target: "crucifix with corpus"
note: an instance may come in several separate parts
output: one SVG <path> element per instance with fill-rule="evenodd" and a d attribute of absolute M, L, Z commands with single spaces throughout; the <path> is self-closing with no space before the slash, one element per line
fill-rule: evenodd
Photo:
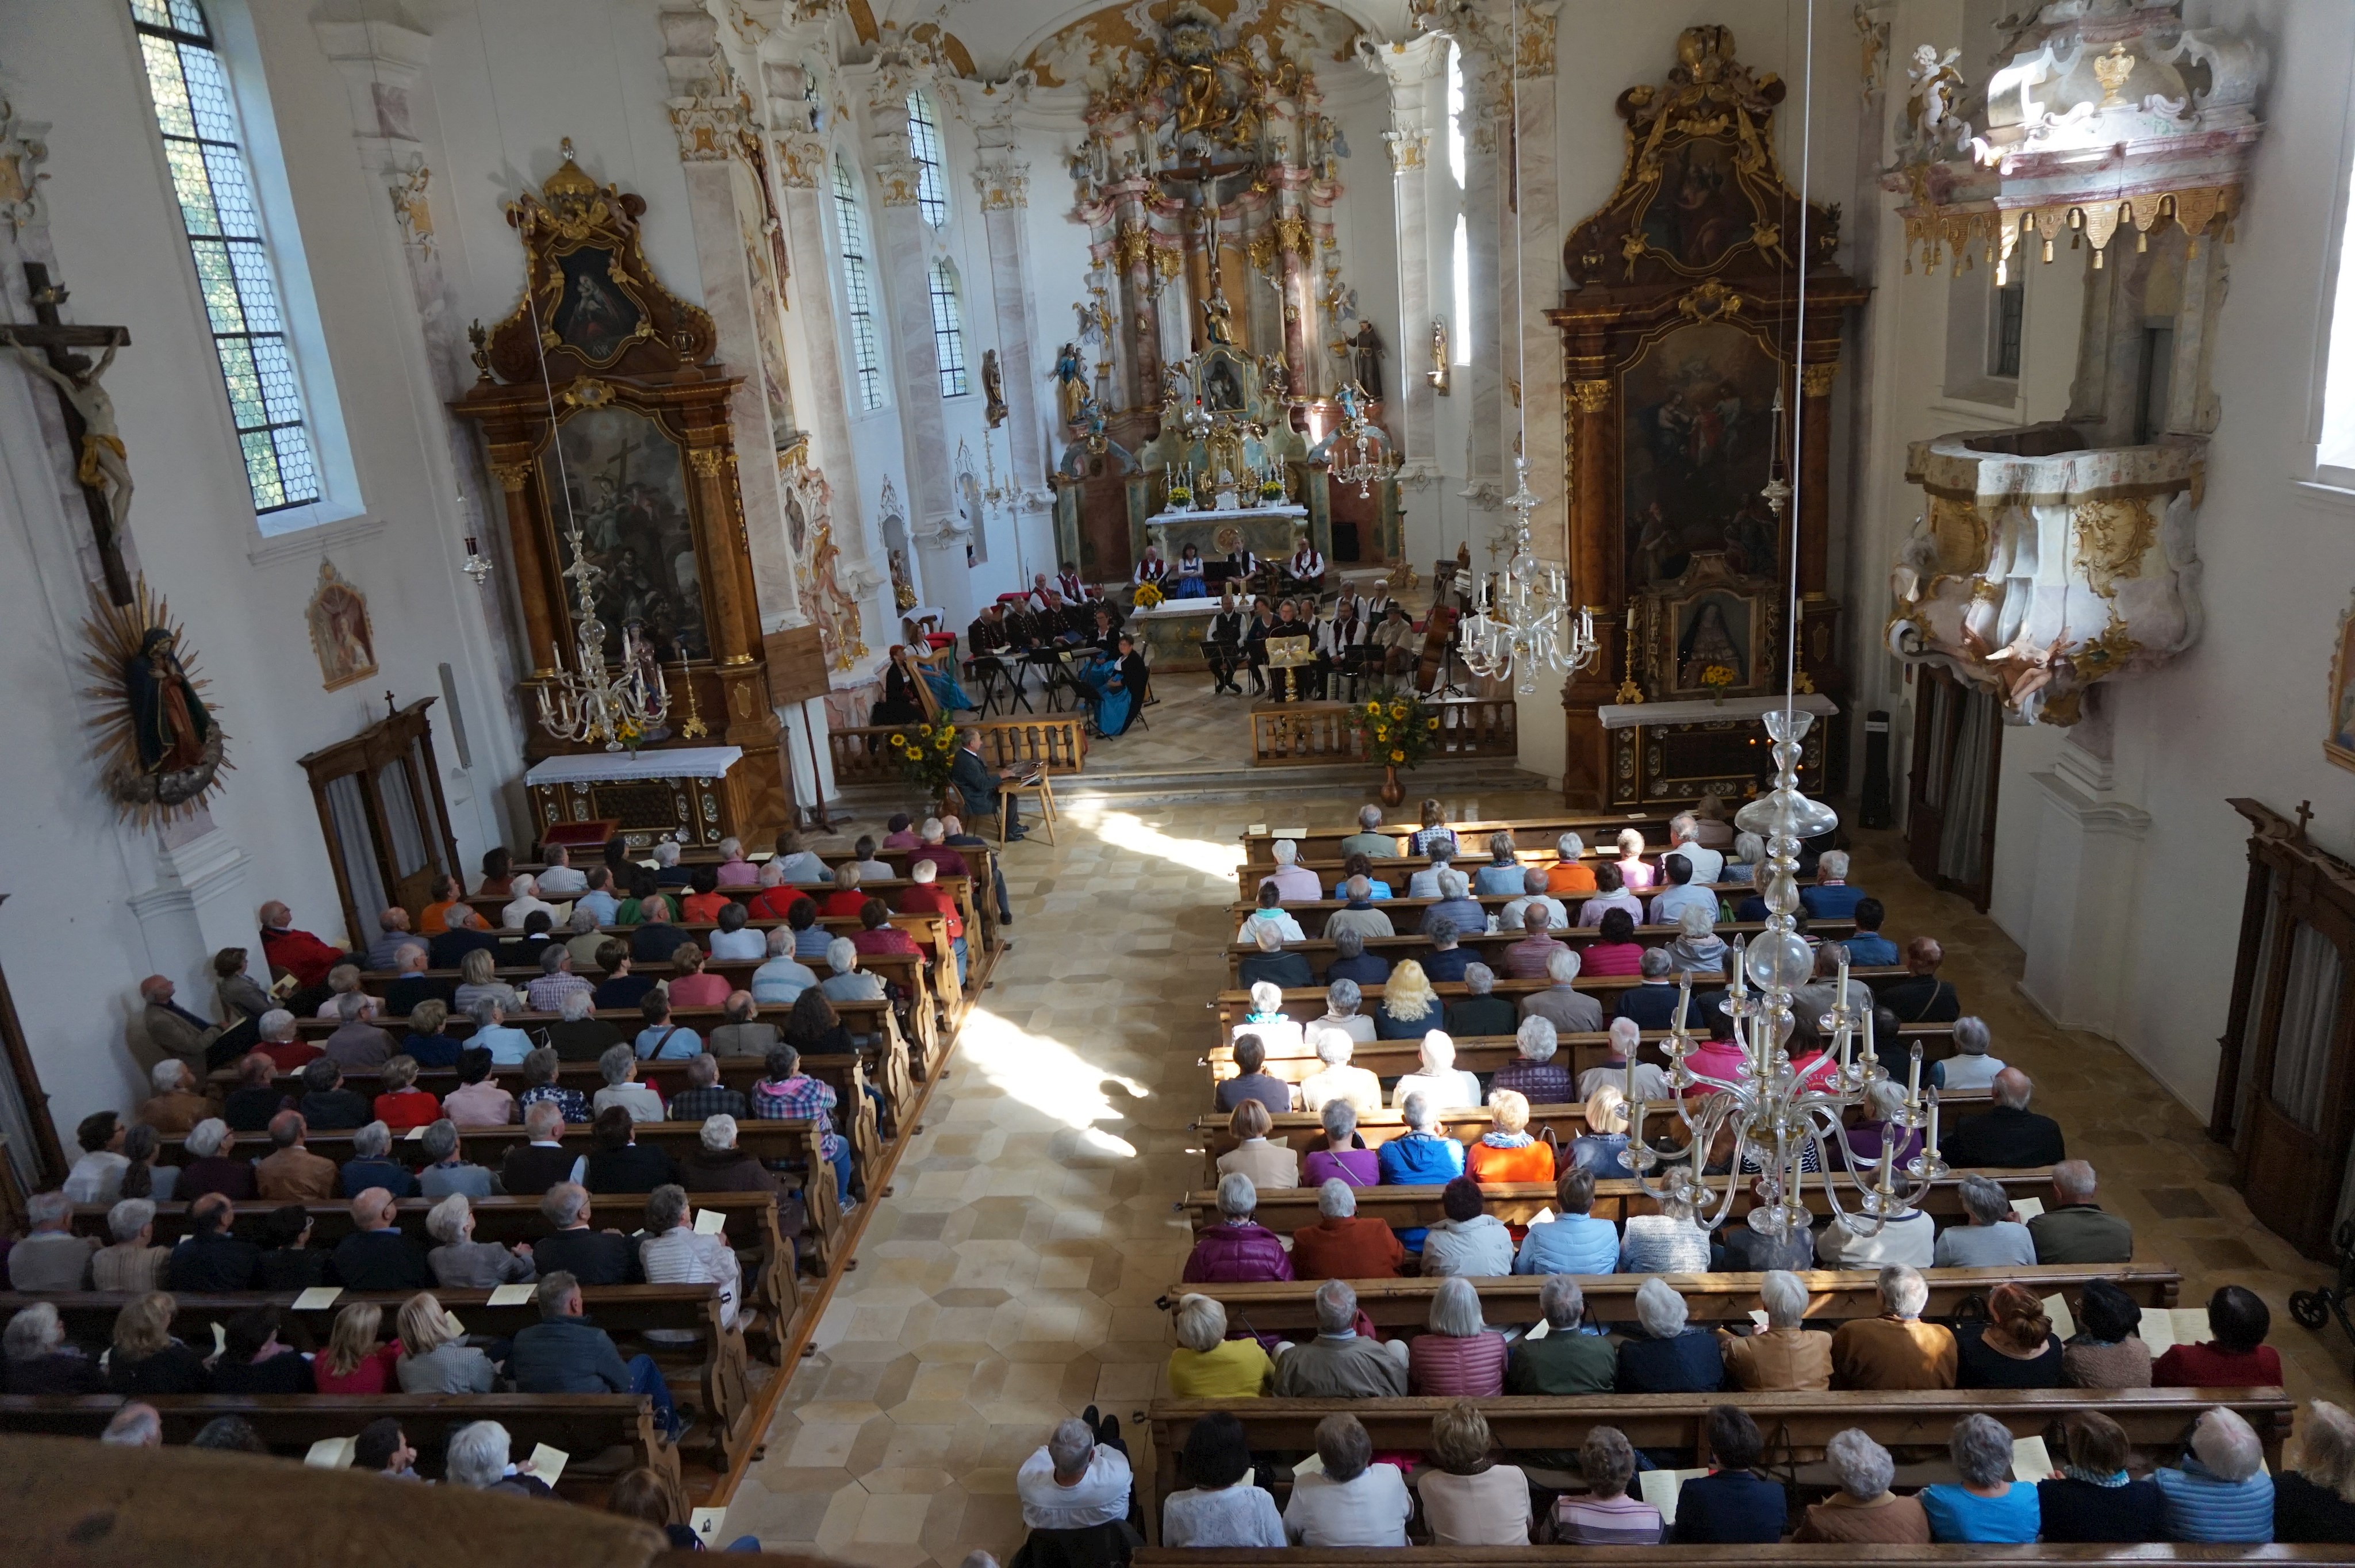
<path fill-rule="evenodd" d="M 101 383 L 119 349 L 131 342 L 126 327 L 66 325 L 59 315 L 69 291 L 50 280 L 46 264 L 27 261 L 24 268 L 35 324 L 0 324 L 0 346 L 9 349 L 28 372 L 50 383 L 57 393 L 69 436 L 76 453 L 76 479 L 81 489 L 98 549 L 109 600 L 117 606 L 131 604 L 134 592 L 120 546 L 133 486 L 112 400 Z M 96 362 L 75 349 L 104 349 Z"/>

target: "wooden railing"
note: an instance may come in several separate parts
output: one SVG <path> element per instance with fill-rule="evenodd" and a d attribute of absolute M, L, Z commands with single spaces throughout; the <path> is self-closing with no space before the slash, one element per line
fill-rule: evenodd
<path fill-rule="evenodd" d="M 993 770 L 1042 764 L 1050 774 L 1077 773 L 1084 765 L 1087 745 L 1083 715 L 1050 715 L 1036 718 L 985 720 L 963 727 L 979 733 L 981 759 Z M 832 730 L 827 738 L 837 785 L 897 783 L 901 777 L 897 753 L 888 741 L 900 728 L 869 726 Z"/>
<path fill-rule="evenodd" d="M 1274 766 L 1367 761 L 1360 739 L 1348 726 L 1349 703 L 1303 703 L 1256 709 L 1252 713 L 1254 763 Z M 1431 704 L 1442 721 L 1434 757 L 1514 756 L 1518 754 L 1516 708 L 1511 699 L 1448 699 Z"/>

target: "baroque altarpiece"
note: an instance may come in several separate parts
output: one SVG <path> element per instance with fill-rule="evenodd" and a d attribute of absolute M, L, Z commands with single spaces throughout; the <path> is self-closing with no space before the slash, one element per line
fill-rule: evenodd
<path fill-rule="evenodd" d="M 670 293 L 654 274 L 640 248 L 644 198 L 596 182 L 575 164 L 569 142 L 563 162 L 539 190 L 506 206 L 526 253 L 525 294 L 505 321 L 474 331 L 478 382 L 451 408 L 477 429 L 500 494 L 529 672 L 517 685 L 517 707 L 530 723 L 542 689 L 571 664 L 578 642 L 580 568 L 594 568 L 590 611 L 605 630 L 605 658 L 620 661 L 628 627 L 669 687 L 668 714 L 634 749 L 641 776 L 529 789 L 536 828 L 559 821 L 616 818 L 634 842 L 670 834 L 693 846 L 763 834 L 793 823 L 783 736 L 774 712 L 737 471 L 730 404 L 740 379 L 713 360 L 718 336 L 710 315 Z M 602 750 L 593 742 L 565 741 L 533 724 L 524 750 L 532 762 Z M 683 760 L 715 747 L 741 748 L 741 757 L 719 773 Z M 666 750 L 679 751 L 683 766 L 664 771 Z"/>
<path fill-rule="evenodd" d="M 1838 700 L 1847 683 L 1836 659 L 1838 605 L 1828 593 L 1831 402 L 1846 312 L 1866 296 L 1831 261 L 1839 238 L 1838 207 L 1806 203 L 1786 184 L 1773 145 L 1773 117 L 1786 84 L 1741 63 L 1726 27 L 1687 28 L 1665 83 L 1631 86 L 1615 101 L 1627 137 L 1622 172 L 1611 197 L 1569 233 L 1563 258 L 1571 285 L 1550 317 L 1562 336 L 1570 476 L 1569 549 L 1572 577 L 1595 618 L 1601 656 L 1566 683 L 1565 797 L 1575 805 L 1666 805 L 1715 793 L 1739 799 L 1771 770 L 1756 723 L 1738 703 L 1722 718 L 1669 706 L 1765 697 L 1784 690 L 1793 641 L 1785 616 L 1794 565 L 1799 596 L 1796 687 Z M 1803 773 L 1817 788 L 1843 736 L 1838 720 L 1814 727 L 1805 745 Z M 1635 710 L 1661 704 L 1661 722 Z"/>
<path fill-rule="evenodd" d="M 1027 63 L 1043 82 L 1085 78 L 1087 136 L 1071 161 L 1075 219 L 1087 229 L 1091 270 L 1074 337 L 1057 357 L 1058 416 L 1072 436 L 1056 473 L 1058 549 L 1093 578 L 1124 577 L 1147 543 L 1165 543 L 1174 483 L 1210 504 L 1223 466 L 1246 514 L 1254 514 L 1268 475 L 1284 490 L 1285 511 L 1222 518 L 1224 534 L 1264 555 L 1286 551 L 1299 536 L 1338 560 L 1393 560 L 1401 551 L 1396 481 L 1329 485 L 1330 433 L 1355 408 L 1384 457 L 1379 364 L 1345 275 L 1335 223 L 1347 140 L 1320 106 L 1313 64 L 1350 60 L 1359 30 L 1339 11 L 1299 5 L 1222 22 L 1202 6 L 1181 3 L 1157 26 L 1130 11 L 1099 13 L 1043 43 Z"/>

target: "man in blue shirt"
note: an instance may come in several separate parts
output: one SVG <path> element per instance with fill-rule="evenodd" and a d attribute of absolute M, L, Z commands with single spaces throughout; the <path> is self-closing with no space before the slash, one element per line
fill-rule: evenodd
<path fill-rule="evenodd" d="M 1442 920 L 1427 923 L 1434 949 L 1422 959 L 1426 976 L 1433 984 L 1444 982 L 1461 982 L 1476 957 L 1473 952 L 1459 946 L 1457 927 L 1454 923 Z"/>
<path fill-rule="evenodd" d="M 1695 884 L 1691 860 L 1683 853 L 1672 853 L 1662 858 L 1661 864 L 1668 884 L 1651 901 L 1648 916 L 1649 924 L 1670 925 L 1678 923 L 1685 907 L 1698 907 L 1706 910 L 1713 924 L 1719 912 L 1716 894 L 1705 886 Z"/>
<path fill-rule="evenodd" d="M 1411 1091 L 1398 1108 L 1408 1130 L 1382 1145 L 1377 1156 L 1381 1185 L 1441 1187 L 1465 1173 L 1464 1146 L 1453 1138 L 1433 1133 L 1435 1117 L 1424 1094 Z M 1416 1227 L 1399 1230 L 1400 1242 L 1412 1252 L 1420 1253 L 1427 1229 Z"/>
<path fill-rule="evenodd" d="M 1817 920 L 1838 920 L 1850 918 L 1865 895 L 1860 890 L 1847 885 L 1845 880 L 1849 866 L 1849 857 L 1846 851 L 1827 850 L 1818 860 L 1817 884 L 1800 889 L 1800 900 L 1809 917 Z"/>
<path fill-rule="evenodd" d="M 586 874 L 587 890 L 575 901 L 576 912 L 584 910 L 592 914 L 596 925 L 602 927 L 614 923 L 619 906 L 611 891 L 612 874 L 610 868 L 600 864 L 589 869 Z"/>
<path fill-rule="evenodd" d="M 1854 910 L 1856 932 L 1845 940 L 1852 966 L 1891 966 L 1900 963 L 1900 954 L 1895 944 L 1880 933 L 1885 916 L 1884 905 L 1878 899 L 1864 897 L 1857 901 Z"/>

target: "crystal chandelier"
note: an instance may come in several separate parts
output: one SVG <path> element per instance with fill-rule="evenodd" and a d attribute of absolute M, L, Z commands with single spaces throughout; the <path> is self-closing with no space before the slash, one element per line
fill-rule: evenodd
<path fill-rule="evenodd" d="M 1731 989 L 1724 1003 L 1741 1060 L 1729 1077 L 1696 1071 L 1688 1060 L 1697 1049 L 1686 1025 L 1691 976 L 1685 977 L 1668 1049 L 1669 1083 L 1679 1096 L 1670 1113 L 1686 1146 L 1665 1156 L 1643 1141 L 1648 1104 L 1635 1102 L 1626 1156 L 1646 1194 L 1687 1206 L 1704 1229 L 1714 1229 L 1732 1216 L 1746 1180 L 1755 1177 L 1758 1195 L 1746 1218 L 1753 1230 L 1782 1239 L 1810 1225 L 1803 1188 L 1811 1174 L 1822 1182 L 1836 1221 L 1846 1219 L 1841 1192 L 1844 1177 L 1863 1234 L 1913 1213 L 1933 1182 L 1948 1172 L 1939 1156 L 1937 1096 L 1920 1085 L 1921 1051 L 1915 1044 L 1903 1106 L 1886 1130 L 1881 1159 L 1859 1164 L 1844 1136 L 1843 1113 L 1862 1102 L 1867 1088 L 1888 1078 L 1876 1055 L 1870 1008 L 1848 1005 L 1848 963 L 1841 961 L 1836 1003 L 1819 1020 L 1829 1044 L 1824 1057 L 1795 1070 L 1786 1048 L 1794 1028 L 1793 994 L 1813 973 L 1813 955 L 1793 923 L 1799 902 L 1795 879 L 1799 843 L 1836 827 L 1838 816 L 1797 789 L 1801 743 L 1814 715 L 1788 708 L 1764 714 L 1776 769 L 1774 789 L 1741 808 L 1736 824 L 1767 839 L 1766 928 L 1754 941 L 1732 948 Z M 1732 1132 L 1722 1187 L 1713 1188 L 1704 1168 Z M 1926 1133 L 1920 1153 L 1898 1167 L 1894 1153 L 1917 1129 Z M 1860 1025 L 1864 1049 L 1853 1051 Z"/>
<path fill-rule="evenodd" d="M 1517 488 L 1504 504 L 1514 516 L 1511 552 L 1503 570 L 1480 581 L 1472 612 L 1462 624 L 1458 652 L 1475 676 L 1503 680 L 1518 673 L 1518 693 L 1533 694 L 1540 667 L 1567 673 L 1593 663 L 1598 650 L 1591 613 L 1583 607 L 1572 613 L 1566 580 L 1560 567 L 1541 566 L 1533 554 L 1529 517 L 1539 503 L 1527 485 L 1528 460 L 1516 456 Z"/>
<path fill-rule="evenodd" d="M 1330 479 L 1345 486 L 1355 483 L 1360 499 L 1369 496 L 1371 484 L 1388 475 L 1397 464 L 1386 451 L 1382 435 L 1352 397 L 1342 400 L 1344 414 L 1332 437 L 1331 458 L 1328 470 Z"/>
<path fill-rule="evenodd" d="M 589 560 L 577 526 L 568 535 L 572 562 L 561 574 L 574 581 L 576 598 L 574 667 L 566 669 L 559 646 L 551 644 L 553 674 L 538 682 L 538 722 L 556 740 L 577 743 L 602 743 L 606 752 L 634 751 L 667 718 L 669 702 L 666 678 L 634 621 L 622 629 L 622 655 L 618 665 L 609 669 L 604 659 L 605 627 L 595 610 L 594 591 L 604 573 Z"/>

